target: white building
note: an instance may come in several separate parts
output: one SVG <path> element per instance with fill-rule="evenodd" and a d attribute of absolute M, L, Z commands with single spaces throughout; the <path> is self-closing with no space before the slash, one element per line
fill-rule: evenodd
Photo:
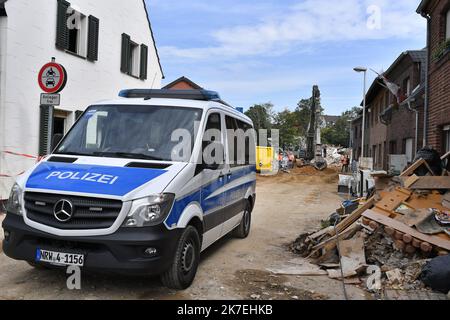
<path fill-rule="evenodd" d="M 15 176 L 32 166 L 35 160 L 5 153 L 7 151 L 35 156 L 47 154 L 50 150 L 53 134 L 66 133 L 83 110 L 92 102 L 116 97 L 122 88 L 160 88 L 163 75 L 144 0 L 69 0 L 0 0 L 0 200 L 7 198 Z M 61 93 L 61 104 L 57 107 L 40 107 L 41 90 L 38 84 L 38 72 L 43 65 L 50 61 L 53 57 L 67 69 L 68 78 L 67 85 Z"/>

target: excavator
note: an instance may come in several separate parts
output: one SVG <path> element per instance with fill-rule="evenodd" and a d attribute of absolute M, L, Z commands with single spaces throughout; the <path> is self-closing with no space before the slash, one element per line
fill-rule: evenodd
<path fill-rule="evenodd" d="M 306 161 L 306 165 L 311 165 L 317 170 L 321 171 L 325 170 L 328 166 L 327 162 L 323 155 L 323 149 L 321 139 L 321 128 L 320 124 L 322 111 L 320 107 L 320 98 L 321 94 L 318 85 L 313 86 L 313 91 L 311 100 L 310 121 L 307 133 L 307 143 L 306 156 L 304 160 Z"/>

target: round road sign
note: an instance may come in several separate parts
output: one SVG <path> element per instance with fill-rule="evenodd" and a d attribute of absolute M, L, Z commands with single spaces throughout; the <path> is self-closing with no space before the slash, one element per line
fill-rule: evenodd
<path fill-rule="evenodd" d="M 44 92 L 51 94 L 61 92 L 64 88 L 66 84 L 67 80 L 67 74 L 65 68 L 61 65 L 57 63 L 52 62 L 47 64 L 42 67 L 39 73 L 38 79 L 39 85 Z"/>

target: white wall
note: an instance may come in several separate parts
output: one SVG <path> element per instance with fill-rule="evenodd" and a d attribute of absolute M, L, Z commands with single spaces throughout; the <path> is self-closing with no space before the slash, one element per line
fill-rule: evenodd
<path fill-rule="evenodd" d="M 142 0 L 125 1 L 121 0 L 73 0 L 69 2 L 87 16 L 92 15 L 100 19 L 99 50 L 99 60 L 93 63 L 59 50 L 55 48 L 57 0 L 10 0 L 6 2 L 7 19 L 6 62 L 1 71 L 6 76 L 5 89 L 2 93 L 0 128 L 0 150 L 7 150 L 34 155 L 38 154 L 39 134 L 39 103 L 41 91 L 37 82 L 38 70 L 53 57 L 66 68 L 68 75 L 67 86 L 61 94 L 61 105 L 58 109 L 69 111 L 83 110 L 91 103 L 99 100 L 117 97 L 118 92 L 125 88 L 151 88 L 160 88 L 162 76 Z M 148 80 L 144 81 L 126 75 L 120 72 L 121 54 L 121 33 L 128 33 L 134 42 L 146 44 L 149 48 L 149 59 Z M 17 174 L 33 165 L 33 161 L 2 154 L 0 154 L 0 173 Z M 0 177 L 0 199 L 7 197 L 12 181 Z"/>

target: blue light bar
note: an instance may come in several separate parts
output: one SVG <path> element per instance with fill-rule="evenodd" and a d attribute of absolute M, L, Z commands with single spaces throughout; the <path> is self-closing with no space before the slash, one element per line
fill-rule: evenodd
<path fill-rule="evenodd" d="M 215 101 L 220 102 L 222 101 L 219 94 L 215 91 L 203 90 L 179 90 L 157 89 L 128 89 L 120 91 L 119 96 L 125 98 L 137 98 L 150 99 L 154 98 L 177 99 L 191 100 L 210 101 Z"/>

